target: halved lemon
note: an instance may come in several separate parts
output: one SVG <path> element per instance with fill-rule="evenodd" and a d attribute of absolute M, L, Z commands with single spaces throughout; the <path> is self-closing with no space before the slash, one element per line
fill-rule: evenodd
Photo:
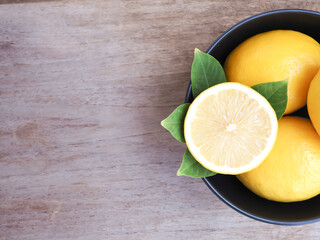
<path fill-rule="evenodd" d="M 185 120 L 184 127 L 184 131 L 186 143 L 189 150 L 196 160 L 206 168 L 217 173 L 232 174 L 238 174 L 249 171 L 260 165 L 268 155 L 272 149 L 276 139 L 278 127 L 277 117 L 275 112 L 268 101 L 264 97 L 254 90 L 248 87 L 238 83 L 229 82 L 216 85 L 202 92 L 192 103 L 189 108 Z"/>

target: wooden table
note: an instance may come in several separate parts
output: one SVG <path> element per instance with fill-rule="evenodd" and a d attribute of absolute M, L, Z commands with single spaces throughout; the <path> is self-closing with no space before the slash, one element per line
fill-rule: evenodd
<path fill-rule="evenodd" d="M 194 47 L 204 50 L 224 31 L 242 19 L 264 11 L 283 8 L 301 8 L 320 11 L 319 1 L 250 1 L 208 0 L 196 1 L 186 0 L 122 1 L 118 0 L 28 1 L 9 1 L 0 6 L 0 235 L 0 239 L 30 239 L 34 240 L 53 239 L 160 239 L 320 239 L 320 223 L 291 227 L 271 225 L 253 220 L 234 211 L 214 196 L 201 180 L 175 176 L 186 146 L 173 140 L 170 134 L 160 127 L 160 122 L 177 106 L 183 102 L 189 79 Z"/>

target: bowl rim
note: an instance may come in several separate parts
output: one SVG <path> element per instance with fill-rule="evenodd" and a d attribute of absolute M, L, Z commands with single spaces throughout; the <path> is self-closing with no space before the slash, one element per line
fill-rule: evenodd
<path fill-rule="evenodd" d="M 320 221 L 320 217 L 312 219 L 300 221 L 281 221 L 273 220 L 261 217 L 259 217 L 253 214 L 251 214 L 245 211 L 233 204 L 221 195 L 210 182 L 208 179 L 209 178 L 202 178 L 202 179 L 210 190 L 220 199 L 226 204 L 238 212 L 252 219 L 271 224 L 280 225 L 286 225 L 288 226 L 303 225 L 318 222 Z"/>
<path fill-rule="evenodd" d="M 211 52 L 214 47 L 227 35 L 235 29 L 241 26 L 246 23 L 256 19 L 264 16 L 271 15 L 279 13 L 304 13 L 314 15 L 320 15 L 320 12 L 312 11 L 314 10 L 296 9 L 277 9 L 279 10 L 274 10 L 260 13 L 249 17 L 239 22 L 231 27 L 216 39 L 211 46 L 207 49 L 206 53 L 207 53 Z"/>
<path fill-rule="evenodd" d="M 233 209 L 242 214 L 252 219 L 271 224 L 280 225 L 286 225 L 290 226 L 295 225 L 303 225 L 318 222 L 320 221 L 320 216 L 312 219 L 299 221 L 279 221 L 265 218 L 254 215 L 245 211 L 233 204 L 221 195 L 210 182 L 207 177 L 202 179 L 209 189 L 222 201 Z M 264 16 L 282 13 L 303 13 L 320 16 L 320 12 L 315 11 L 311 10 L 299 9 L 280 9 L 264 12 L 248 17 L 232 26 L 216 39 L 207 50 L 206 53 L 209 54 L 215 47 L 218 44 L 232 31 L 246 23 L 256 19 Z M 187 90 L 185 98 L 185 103 L 189 102 L 192 97 L 191 81 L 190 80 Z"/>

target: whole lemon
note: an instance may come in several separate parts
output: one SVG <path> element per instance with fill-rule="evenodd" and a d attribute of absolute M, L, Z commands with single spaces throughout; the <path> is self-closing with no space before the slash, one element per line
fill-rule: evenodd
<path fill-rule="evenodd" d="M 310 118 L 314 127 L 319 135 L 320 135 L 320 69 L 312 81 L 309 88 L 308 95 L 307 103 L 308 111 Z"/>
<path fill-rule="evenodd" d="M 307 101 L 307 94 L 310 83 L 320 67 L 320 46 L 318 42 L 312 38 L 300 32 L 289 30 L 274 30 L 253 36 L 242 43 L 232 51 L 226 60 L 224 67 L 227 79 L 232 82 L 238 82 L 250 86 L 266 82 L 281 81 L 287 79 L 289 80 L 288 91 L 288 102 L 285 114 L 292 113 L 305 105 Z"/>
<path fill-rule="evenodd" d="M 320 137 L 316 132 L 308 119 L 291 116 L 285 116 L 279 122 L 278 135 L 273 149 L 267 158 L 258 167 L 251 171 L 238 175 L 238 179 L 253 192 L 260 196 L 273 201 L 286 202 L 302 201 L 314 197 L 320 193 Z"/>

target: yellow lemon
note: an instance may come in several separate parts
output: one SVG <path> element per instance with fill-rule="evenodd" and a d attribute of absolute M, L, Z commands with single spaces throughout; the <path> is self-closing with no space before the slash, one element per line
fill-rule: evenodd
<path fill-rule="evenodd" d="M 248 86 L 252 86 L 260 83 L 278 81 L 289 79 L 288 92 L 288 103 L 285 114 L 291 113 L 305 105 L 307 101 L 307 94 L 310 83 L 320 66 L 320 48 L 319 43 L 312 38 L 300 32 L 289 30 L 274 30 L 253 36 L 242 43 L 232 51 L 226 60 L 224 67 L 228 81 L 241 83 Z"/>
<path fill-rule="evenodd" d="M 309 88 L 308 95 L 307 103 L 308 111 L 310 118 L 314 127 L 319 135 L 320 135 L 320 69 L 312 81 Z"/>
<path fill-rule="evenodd" d="M 299 117 L 287 116 L 279 120 L 279 126 L 277 139 L 273 149 L 269 155 L 260 166 L 244 174 L 238 175 L 238 179 L 248 188 L 258 195 L 267 199 L 282 202 L 290 202 L 306 200 L 320 194 L 320 136 L 316 133 L 309 120 Z"/>
<path fill-rule="evenodd" d="M 278 124 L 275 112 L 267 100 L 257 92 L 248 87 L 238 83 L 222 83 L 206 90 L 199 95 L 192 103 L 189 108 L 185 119 L 184 128 L 185 140 L 189 150 L 196 160 L 206 168 L 217 173 L 234 174 L 242 173 L 250 170 L 258 166 L 266 157 L 270 152 L 275 142 L 277 132 Z"/>

